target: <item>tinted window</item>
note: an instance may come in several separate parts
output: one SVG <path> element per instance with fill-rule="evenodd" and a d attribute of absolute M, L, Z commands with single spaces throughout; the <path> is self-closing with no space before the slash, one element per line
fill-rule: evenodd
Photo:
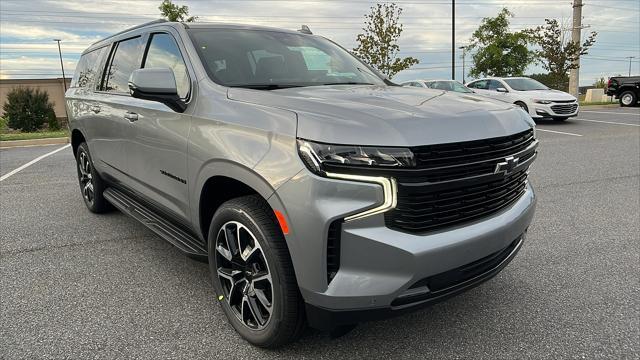
<path fill-rule="evenodd" d="M 226 86 L 249 87 L 264 89 L 272 89 L 276 87 L 307 86 L 342 83 L 366 83 L 383 85 L 382 79 L 351 54 L 335 44 L 321 37 L 294 33 L 232 29 L 191 29 L 189 32 L 210 77 L 216 82 Z"/>
<path fill-rule="evenodd" d="M 108 47 L 104 47 L 92 51 L 81 56 L 80 60 L 77 65 L 75 70 L 73 79 L 71 83 L 71 87 L 89 88 L 93 86 L 96 76 L 100 71 L 98 68 L 103 55 L 106 51 Z"/>
<path fill-rule="evenodd" d="M 498 88 L 504 88 L 504 87 L 499 81 L 493 80 L 489 80 L 488 85 L 488 90 L 495 90 Z"/>
<path fill-rule="evenodd" d="M 128 82 L 130 76 L 132 72 L 140 67 L 141 57 L 142 52 L 141 49 L 142 38 L 138 37 L 118 42 L 115 50 L 115 54 L 113 55 L 109 69 L 106 75 L 105 82 L 103 90 L 115 92 L 129 93 Z"/>
<path fill-rule="evenodd" d="M 168 68 L 172 70 L 175 76 L 178 94 L 183 99 L 188 96 L 190 87 L 188 74 L 185 62 L 175 41 L 171 35 L 163 33 L 152 34 L 151 42 L 149 46 L 144 66 L 146 68 Z"/>
<path fill-rule="evenodd" d="M 487 90 L 488 88 L 488 80 L 480 80 L 470 84 L 469 87 L 477 89 L 483 89 Z"/>

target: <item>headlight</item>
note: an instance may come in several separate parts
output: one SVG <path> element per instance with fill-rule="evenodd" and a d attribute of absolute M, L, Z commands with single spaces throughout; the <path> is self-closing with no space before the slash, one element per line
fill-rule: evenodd
<path fill-rule="evenodd" d="M 303 161 L 310 170 L 317 174 L 323 174 L 326 165 L 346 165 L 364 167 L 380 167 L 384 168 L 405 167 L 415 167 L 416 164 L 414 154 L 407 148 L 378 147 L 343 145 L 335 145 L 319 143 L 298 139 L 298 151 Z"/>
<path fill-rule="evenodd" d="M 550 104 L 553 102 L 549 100 L 536 99 L 532 100 L 536 103 L 543 104 Z"/>

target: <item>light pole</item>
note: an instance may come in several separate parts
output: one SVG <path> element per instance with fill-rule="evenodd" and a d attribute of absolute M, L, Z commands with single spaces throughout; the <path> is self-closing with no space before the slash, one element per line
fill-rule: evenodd
<path fill-rule="evenodd" d="M 631 69 L 632 63 L 632 59 L 635 59 L 635 56 L 630 56 L 626 58 L 629 58 L 629 70 L 628 75 L 630 78 L 631 74 Z"/>
<path fill-rule="evenodd" d="M 56 41 L 58 46 L 60 61 L 62 73 L 62 76 L 63 84 L 65 92 L 67 91 L 66 83 L 66 79 L 64 70 L 63 61 L 61 53 L 61 47 L 60 45 L 61 39 L 53 39 L 53 41 Z"/>
<path fill-rule="evenodd" d="M 467 46 L 461 46 L 458 48 L 462 50 L 462 67 L 463 65 L 462 74 L 462 80 L 463 84 L 466 83 L 465 74 L 465 64 L 466 50 Z"/>
<path fill-rule="evenodd" d="M 451 32 L 452 38 L 452 42 L 451 46 L 452 52 L 452 80 L 455 80 L 455 28 L 455 0 L 452 0 L 452 34 Z"/>

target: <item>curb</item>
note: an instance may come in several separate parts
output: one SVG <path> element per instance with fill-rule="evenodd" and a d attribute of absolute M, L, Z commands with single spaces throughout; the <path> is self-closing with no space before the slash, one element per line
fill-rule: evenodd
<path fill-rule="evenodd" d="M 70 141 L 68 137 L 64 137 L 62 138 L 46 138 L 40 139 L 22 140 L 18 140 L 0 141 L 0 148 L 8 148 L 16 147 L 35 146 L 50 145 L 63 144 L 68 144 Z"/>

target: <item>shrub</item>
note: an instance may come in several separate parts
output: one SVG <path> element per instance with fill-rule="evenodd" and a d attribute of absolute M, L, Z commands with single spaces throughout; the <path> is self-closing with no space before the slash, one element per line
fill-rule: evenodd
<path fill-rule="evenodd" d="M 38 130 L 46 122 L 51 126 L 58 126 L 53 106 L 49 99 L 48 93 L 40 90 L 28 88 L 16 88 L 7 93 L 7 99 L 3 107 L 8 126 L 14 129 L 18 129 L 27 132 Z"/>

